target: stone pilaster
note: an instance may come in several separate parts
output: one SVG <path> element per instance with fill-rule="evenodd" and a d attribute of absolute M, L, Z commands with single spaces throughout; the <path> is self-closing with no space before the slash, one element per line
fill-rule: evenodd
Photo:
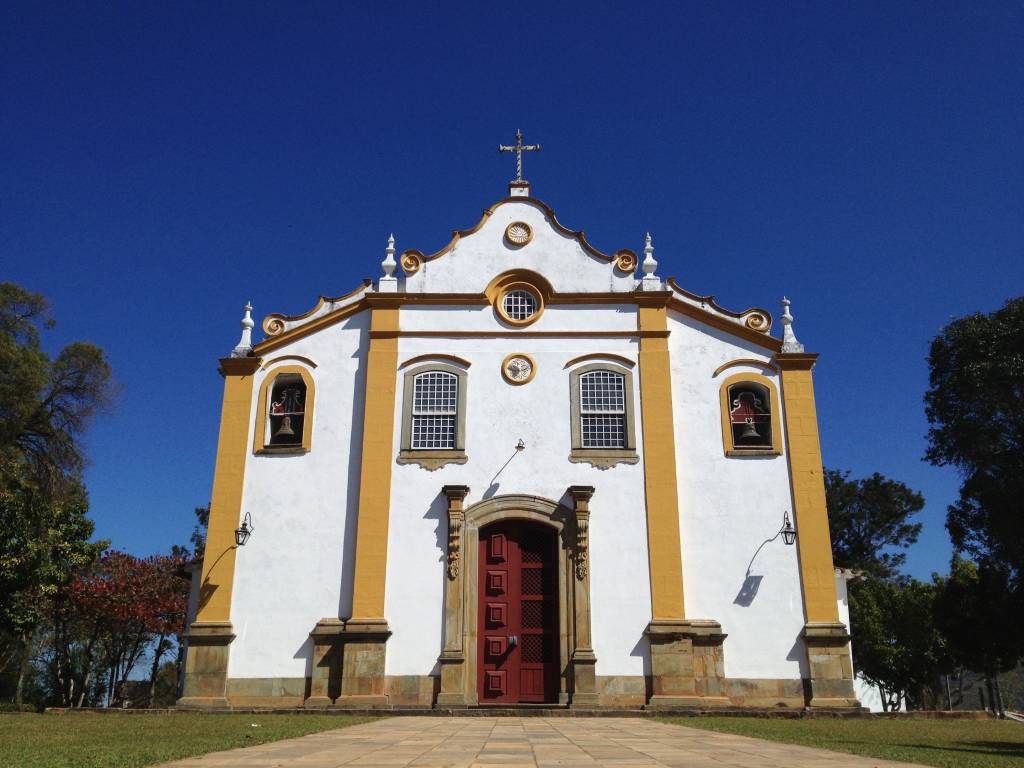
<path fill-rule="evenodd" d="M 724 692 L 724 660 L 721 647 L 725 637 L 718 622 L 706 620 L 661 620 L 651 622 L 644 632 L 650 642 L 652 685 L 651 696 L 647 706 L 653 708 L 726 706 L 730 703 Z"/>
<path fill-rule="evenodd" d="M 589 502 L 594 492 L 593 486 L 570 486 L 568 490 L 574 501 L 573 513 L 575 528 L 575 537 L 573 573 L 574 628 L 575 632 L 572 658 L 573 689 L 570 706 L 592 708 L 597 706 L 599 699 L 596 686 L 596 657 L 592 648 L 589 540 L 589 521 L 590 517 Z"/>
<path fill-rule="evenodd" d="M 389 700 L 385 692 L 385 644 L 391 633 L 385 620 L 370 620 L 350 619 L 345 622 L 345 628 L 340 636 L 343 642 L 341 684 L 341 693 L 337 700 L 338 706 L 386 706 Z"/>
<path fill-rule="evenodd" d="M 304 703 L 305 707 L 313 708 L 330 706 L 339 692 L 331 690 L 332 682 L 339 677 L 342 648 L 341 641 L 345 626 L 344 621 L 337 618 L 324 618 L 319 621 L 310 633 L 313 644 L 313 659 L 309 695 Z"/>
<path fill-rule="evenodd" d="M 464 646 L 464 608 L 463 603 L 465 574 L 462 541 L 464 522 L 464 501 L 469 491 L 468 486 L 446 485 L 442 490 L 448 500 L 448 548 L 446 562 L 444 647 L 439 658 L 441 673 L 440 690 L 436 701 L 439 706 L 466 706 L 465 684 L 465 672 L 466 656 Z"/>
<path fill-rule="evenodd" d="M 177 701 L 178 707 L 211 708 L 221 708 L 229 706 L 226 696 L 226 677 L 229 654 L 229 646 L 235 637 L 231 622 L 196 622 L 191 625 L 187 634 L 188 646 L 182 698 Z"/>
<path fill-rule="evenodd" d="M 815 622 L 806 624 L 803 633 L 810 668 L 809 695 L 808 705 L 812 707 L 844 708 L 860 706 L 853 688 L 853 672 L 849 646 L 850 636 L 845 625 L 840 622 Z"/>

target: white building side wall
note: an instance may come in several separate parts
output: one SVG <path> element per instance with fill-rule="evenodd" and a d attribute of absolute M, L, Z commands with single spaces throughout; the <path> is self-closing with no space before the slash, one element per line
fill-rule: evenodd
<path fill-rule="evenodd" d="M 748 366 L 730 368 L 716 377 L 712 374 L 722 364 L 739 358 L 769 360 L 767 351 L 673 311 L 669 320 L 682 548 L 687 618 L 718 620 L 727 636 L 724 647 L 726 676 L 732 678 L 799 678 L 805 662 L 801 633 L 804 623 L 797 548 L 785 545 L 781 537 L 764 544 L 780 530 L 785 509 L 792 511 L 787 456 L 725 457 L 720 400 L 720 383 L 731 375 L 746 371 L 769 376 L 780 390 L 777 374 L 768 369 Z"/>
<path fill-rule="evenodd" d="M 352 574 L 359 478 L 369 313 L 363 312 L 265 355 L 265 361 L 288 355 L 303 355 L 317 364 L 310 372 L 315 384 L 312 444 L 310 453 L 285 455 L 252 455 L 252 429 L 250 425 L 250 448 L 246 463 L 243 509 L 251 514 L 255 530 L 246 546 L 237 553 L 231 616 L 236 637 L 231 646 L 228 677 L 302 677 L 310 675 L 311 651 L 309 633 L 320 618 L 350 615 Z M 278 365 L 303 365 L 289 358 L 256 373 L 251 424 L 256 425 L 259 387 Z"/>
<path fill-rule="evenodd" d="M 593 640 L 599 675 L 642 675 L 646 651 L 642 633 L 651 616 L 642 464 L 621 465 L 605 470 L 570 462 L 570 371 L 563 366 L 571 359 L 587 353 L 610 353 L 637 360 L 637 339 L 619 338 L 403 338 L 399 345 L 399 362 L 421 355 L 443 353 L 470 360 L 468 372 L 466 436 L 467 463 L 429 471 L 415 465 L 393 465 L 385 615 L 393 633 L 387 645 L 386 673 L 390 675 L 422 675 L 437 672 L 436 662 L 443 645 L 444 558 L 447 538 L 446 500 L 440 489 L 446 484 L 470 486 L 466 506 L 503 493 L 536 495 L 571 505 L 565 490 L 571 485 L 592 485 L 596 488 L 591 504 L 590 541 Z M 503 358 L 514 352 L 525 352 L 535 359 L 538 371 L 532 381 L 520 387 L 507 384 L 499 372 Z M 623 323 L 622 311 L 631 315 L 626 321 L 635 330 L 635 307 L 589 312 L 591 330 L 613 330 Z M 399 372 L 396 402 L 394 456 L 399 452 L 401 434 L 403 370 Z M 423 322 L 420 310 L 402 309 L 403 329 Z M 634 406 L 639 421 L 638 378 L 634 371 Z M 454 327 L 434 309 L 431 321 Z M 638 451 L 642 451 L 640 422 L 636 426 Z M 519 438 L 527 445 L 522 453 L 514 451 Z"/>

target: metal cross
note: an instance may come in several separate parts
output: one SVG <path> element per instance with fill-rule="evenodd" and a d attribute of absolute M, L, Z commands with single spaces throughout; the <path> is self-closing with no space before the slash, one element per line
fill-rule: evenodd
<path fill-rule="evenodd" d="M 522 136 L 521 131 L 517 128 L 516 137 L 516 144 L 513 146 L 499 145 L 499 152 L 516 152 L 516 177 L 513 182 L 523 182 L 522 173 L 522 151 L 539 151 L 541 148 L 539 144 L 535 145 L 524 145 L 522 142 Z"/>

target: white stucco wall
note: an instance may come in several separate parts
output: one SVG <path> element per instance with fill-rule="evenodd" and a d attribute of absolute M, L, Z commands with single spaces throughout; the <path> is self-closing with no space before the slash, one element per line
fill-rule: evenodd
<path fill-rule="evenodd" d="M 598 292 L 631 290 L 635 282 L 634 277 L 615 270 L 613 264 L 588 254 L 576 238 L 561 233 L 550 224 L 543 209 L 533 202 L 515 201 L 499 205 L 478 231 L 461 238 L 452 251 L 437 259 L 425 262 L 418 272 L 406 277 L 405 286 L 408 292 L 481 293 L 493 277 L 510 269 L 528 269 L 544 275 L 557 292 Z M 519 220 L 530 225 L 533 231 L 532 241 L 521 247 L 512 247 L 505 241 L 504 234 L 507 225 Z M 643 241 L 637 237 L 637 242 L 610 247 L 597 246 L 608 255 L 626 246 L 639 254 L 642 249 Z M 402 248 L 421 247 L 416 243 L 403 244 Z M 467 223 L 467 227 L 475 225 L 476 221 Z"/>
<path fill-rule="evenodd" d="M 618 466 L 605 470 L 568 462 L 570 440 L 569 359 L 588 353 L 612 353 L 636 360 L 636 339 L 546 339 L 401 338 L 399 360 L 440 352 L 458 356 L 473 363 L 468 371 L 466 441 L 467 463 L 429 471 L 415 465 L 393 465 L 386 601 L 386 613 L 393 634 L 388 643 L 386 670 L 388 674 L 427 674 L 434 670 L 442 645 L 444 579 L 443 562 L 447 536 L 446 501 L 441 492 L 443 484 L 469 485 L 466 506 L 498 494 L 530 494 L 562 502 L 569 485 L 591 485 L 596 488 L 591 504 L 592 627 L 598 675 L 643 675 L 645 647 L 642 632 L 650 618 L 649 585 L 642 464 Z M 537 363 L 536 377 L 526 386 L 511 386 L 500 376 L 501 361 L 512 352 L 527 352 Z M 591 328 L 613 327 L 622 321 L 615 309 L 593 315 Z M 639 417 L 638 382 L 634 374 L 634 396 L 638 450 L 642 451 Z M 395 424 L 401 425 L 402 380 L 400 371 Z M 394 450 L 396 456 L 400 446 L 400 427 L 396 425 Z M 522 438 L 527 449 L 516 455 L 515 446 Z M 403 309 L 402 322 L 405 328 L 407 311 Z"/>
<path fill-rule="evenodd" d="M 365 311 L 266 355 L 268 361 L 284 355 L 302 355 L 318 364 L 311 372 L 316 388 L 311 452 L 302 455 L 254 455 L 248 450 L 242 508 L 251 514 L 255 531 L 245 547 L 238 549 L 231 614 L 236 637 L 231 646 L 228 677 L 302 677 L 309 674 L 310 655 L 309 633 L 321 617 L 349 616 L 362 431 L 368 315 Z M 277 366 L 256 373 L 249 441 L 251 446 L 260 384 Z M 295 360 L 283 360 L 278 365 L 299 365 Z"/>
<path fill-rule="evenodd" d="M 781 537 L 761 547 L 761 543 L 777 534 L 782 524 L 784 511 L 792 508 L 786 456 L 754 457 L 725 457 L 721 423 L 720 384 L 727 376 L 745 371 L 766 375 L 778 383 L 777 374 L 760 367 L 734 367 L 713 378 L 714 371 L 722 364 L 739 358 L 769 360 L 768 351 L 673 311 L 669 321 L 678 480 L 686 610 L 687 618 L 718 620 L 728 636 L 724 645 L 726 677 L 763 678 L 798 678 L 805 663 L 801 633 L 804 623 L 797 548 L 784 545 Z"/>

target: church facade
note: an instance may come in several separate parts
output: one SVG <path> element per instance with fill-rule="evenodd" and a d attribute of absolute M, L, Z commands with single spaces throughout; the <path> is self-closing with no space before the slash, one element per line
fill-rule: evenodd
<path fill-rule="evenodd" d="M 785 300 L 780 339 L 766 310 L 730 311 L 659 276 L 649 235 L 641 255 L 626 249 L 605 255 L 568 227 L 519 180 L 479 221 L 434 255 L 387 246 L 383 277 L 295 316 L 271 314 L 263 322 L 264 339 L 253 345 L 248 307 L 236 351 L 220 361 L 224 394 L 205 559 L 197 576 L 197 608 L 189 629 L 181 706 L 456 707 L 525 704 L 594 707 L 856 707 L 847 629 L 840 619 L 828 530 L 812 376 L 815 358 L 797 342 Z"/>

